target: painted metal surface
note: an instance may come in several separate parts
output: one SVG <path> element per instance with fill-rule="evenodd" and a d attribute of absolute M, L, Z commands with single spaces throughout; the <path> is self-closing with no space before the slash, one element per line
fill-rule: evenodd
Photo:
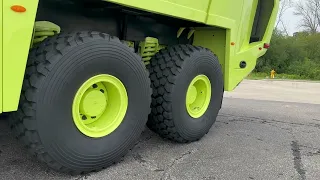
<path fill-rule="evenodd" d="M 90 78 L 79 88 L 74 98 L 72 109 L 72 114 L 74 122 L 79 131 L 88 137 L 97 138 L 103 137 L 108 135 L 118 128 L 122 122 L 126 114 L 128 106 L 128 95 L 125 87 L 120 80 L 116 77 L 111 75 L 105 74 L 101 74 Z"/>
<path fill-rule="evenodd" d="M 199 118 L 205 114 L 210 103 L 211 99 L 211 94 L 212 90 L 211 89 L 211 85 L 210 81 L 208 77 L 202 74 L 197 76 L 191 81 L 191 82 L 188 88 L 186 98 L 186 109 L 189 115 L 195 119 Z"/>
<path fill-rule="evenodd" d="M 254 69 L 257 59 L 266 53 L 266 49 L 263 48 L 264 43 L 270 43 L 271 38 L 278 11 L 279 4 L 279 0 L 274 0 L 274 6 L 263 40 L 255 43 L 250 43 L 250 38 L 254 19 L 256 12 L 257 4 L 258 4 L 256 0 L 226 0 L 222 1 L 218 0 L 212 0 L 208 13 L 206 24 L 213 26 L 217 26 L 222 28 L 218 30 L 215 28 L 203 30 L 204 29 L 200 29 L 195 34 L 195 39 L 194 44 L 197 45 L 207 47 L 217 54 L 220 61 L 223 67 L 224 77 L 224 86 L 226 91 L 231 91 Z M 247 66 L 244 68 L 240 68 L 239 64 L 242 61 L 246 61 Z M 225 36 L 220 32 L 221 31 L 225 31 Z"/>
<path fill-rule="evenodd" d="M 252 27 L 253 22 L 257 6 L 257 1 L 253 0 L 245 0 L 242 16 L 239 27 L 239 32 L 237 40 L 239 44 L 235 46 L 235 52 L 230 52 L 230 59 L 225 59 L 228 64 L 226 67 L 225 84 L 225 89 L 229 91 L 234 89 L 255 67 L 257 59 L 265 54 L 267 49 L 263 49 L 264 43 L 270 43 L 271 38 L 278 11 L 279 4 L 279 0 L 274 0 L 274 7 L 270 18 L 264 35 L 262 41 L 257 42 L 253 43 L 249 43 Z M 246 61 L 247 64 L 246 68 L 240 68 L 239 65 L 241 61 Z"/>
<path fill-rule="evenodd" d="M 265 54 L 267 49 L 259 49 L 265 43 L 269 43 L 271 38 L 278 10 L 279 0 L 274 0 L 274 8 L 266 31 L 263 40 L 258 43 L 249 43 L 253 23 L 257 7 L 258 1 L 254 0 L 223 0 L 200 0 L 196 1 L 190 0 L 156 0 L 152 1 L 144 0 L 135 1 L 127 0 L 109 0 L 112 2 L 131 7 L 156 13 L 168 15 L 175 17 L 194 21 L 220 28 L 225 31 L 225 37 L 211 38 L 212 34 L 219 34 L 216 29 L 212 29 L 211 34 L 207 31 L 195 32 L 195 40 L 194 44 L 206 47 L 217 53 L 221 63 L 223 65 L 225 89 L 227 91 L 231 91 L 253 70 L 256 64 L 257 58 Z M 246 61 L 247 65 L 245 68 L 240 68 L 239 65 L 241 61 Z M 225 44 L 221 44 L 221 42 L 225 42 Z M 234 42 L 234 46 L 230 44 Z"/>
<path fill-rule="evenodd" d="M 217 56 L 222 67 L 222 70 L 224 73 L 225 69 L 226 49 L 226 30 L 224 29 L 219 29 L 201 28 L 197 28 L 195 32 L 194 37 L 193 45 L 198 46 L 202 46 L 210 49 Z"/>
<path fill-rule="evenodd" d="M 3 42 L 3 53 L 2 66 L 3 64 L 2 73 L 2 86 L 3 84 L 2 92 L 3 98 L 2 103 L 3 105 L 2 110 L 3 112 L 12 111 L 16 110 L 19 101 L 22 84 L 27 60 L 33 29 L 37 8 L 38 0 L 31 0 L 27 1 L 23 0 L 2 0 L 3 6 L 2 12 L 3 14 L 3 24 L 2 28 Z M 26 11 L 24 12 L 15 12 L 10 8 L 15 5 L 19 5 L 25 7 Z"/>

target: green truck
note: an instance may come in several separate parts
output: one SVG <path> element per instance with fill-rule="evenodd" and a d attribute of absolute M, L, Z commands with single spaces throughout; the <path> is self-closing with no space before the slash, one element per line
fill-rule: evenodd
<path fill-rule="evenodd" d="M 279 7 L 279 0 L 99 0 L 2 0 L 0 4 L 0 22 L 2 26 L 0 33 L 0 112 L 9 114 L 8 122 L 16 136 L 36 158 L 56 171 L 77 174 L 100 170 L 118 162 L 135 144 L 146 126 L 164 138 L 181 143 L 186 143 L 200 140 L 209 130 L 215 121 L 221 106 L 224 91 L 231 91 L 254 69 L 257 59 L 265 54 L 269 46 Z"/>

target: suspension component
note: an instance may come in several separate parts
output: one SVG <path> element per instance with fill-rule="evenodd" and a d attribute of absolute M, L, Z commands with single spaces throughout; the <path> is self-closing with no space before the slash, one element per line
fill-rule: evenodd
<path fill-rule="evenodd" d="M 142 58 L 145 64 L 146 65 L 150 63 L 151 62 L 149 62 L 154 55 L 162 49 L 166 47 L 162 45 L 159 45 L 158 39 L 156 38 L 151 37 L 147 37 L 144 39 L 146 40 L 139 43 L 139 51 L 138 51 Z"/>
<path fill-rule="evenodd" d="M 36 21 L 34 26 L 34 30 L 33 35 L 31 42 L 30 47 L 31 48 L 36 44 L 41 42 L 47 38 L 51 36 L 53 36 L 60 33 L 61 30 L 59 26 L 51 22 L 45 21 Z"/>
<path fill-rule="evenodd" d="M 125 43 L 131 48 L 134 48 L 135 47 L 135 43 L 132 41 L 123 41 L 125 40 L 121 41 Z"/>

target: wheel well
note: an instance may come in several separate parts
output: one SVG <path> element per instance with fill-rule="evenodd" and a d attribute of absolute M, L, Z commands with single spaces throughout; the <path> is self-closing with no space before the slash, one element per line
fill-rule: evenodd
<path fill-rule="evenodd" d="M 104 1 L 89 0 L 67 0 L 63 1 L 57 0 L 40 0 L 37 13 L 36 20 L 40 21 L 44 20 L 52 22 L 59 25 L 63 31 L 75 31 L 84 30 L 105 32 L 111 35 L 119 37 L 121 40 L 138 41 L 142 41 L 148 36 L 157 38 L 160 44 L 168 45 L 183 44 L 192 44 L 192 37 L 187 39 L 188 31 L 184 31 L 177 39 L 177 33 L 180 27 L 202 27 L 206 25 L 197 23 L 160 15 L 152 13 L 129 8 Z"/>
<path fill-rule="evenodd" d="M 133 42 L 135 51 L 139 52 L 139 42 L 144 42 L 147 36 L 157 38 L 159 45 L 171 46 L 179 44 L 191 44 L 204 47 L 209 49 L 217 55 L 223 70 L 225 69 L 226 39 L 226 29 L 216 27 L 208 26 L 204 24 L 193 22 L 153 13 L 130 8 L 99 0 L 40 0 L 36 17 L 36 21 L 50 21 L 60 26 L 63 31 L 84 31 L 82 30 L 104 32 L 113 36 L 117 36 L 120 40 L 124 40 Z"/>

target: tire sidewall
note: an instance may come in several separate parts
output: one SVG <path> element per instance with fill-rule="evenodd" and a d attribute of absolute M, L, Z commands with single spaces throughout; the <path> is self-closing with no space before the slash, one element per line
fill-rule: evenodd
<path fill-rule="evenodd" d="M 72 166 L 78 169 L 91 169 L 98 166 L 107 166 L 123 156 L 139 137 L 145 125 L 149 111 L 150 97 L 150 86 L 144 66 L 140 58 L 136 55 L 127 47 L 118 41 L 95 40 L 71 48 L 64 56 L 58 57 L 51 57 L 56 59 L 49 74 L 38 91 L 39 95 L 37 101 L 38 110 L 36 116 L 39 135 L 44 146 L 50 155 L 59 161 L 63 165 L 68 167 Z M 124 85 L 127 91 L 128 97 L 128 106 L 126 114 L 120 126 L 113 132 L 105 137 L 97 138 L 91 138 L 81 133 L 75 125 L 72 116 L 72 107 L 73 99 L 78 89 L 85 81 L 94 76 L 101 74 L 109 74 L 118 78 Z"/>
<path fill-rule="evenodd" d="M 177 76 L 176 83 L 172 94 L 173 98 L 172 105 L 172 109 L 174 122 L 178 132 L 184 139 L 191 141 L 197 140 L 209 131 L 215 121 L 219 111 L 223 95 L 223 81 L 221 69 L 218 59 L 211 52 L 201 49 L 203 50 L 197 51 L 190 56 L 185 59 L 181 69 L 181 73 Z M 188 88 L 192 80 L 199 75 L 204 75 L 208 77 L 210 81 L 211 85 L 211 97 L 209 105 L 205 113 L 201 117 L 197 118 L 191 117 L 187 111 L 186 106 L 186 96 Z"/>

